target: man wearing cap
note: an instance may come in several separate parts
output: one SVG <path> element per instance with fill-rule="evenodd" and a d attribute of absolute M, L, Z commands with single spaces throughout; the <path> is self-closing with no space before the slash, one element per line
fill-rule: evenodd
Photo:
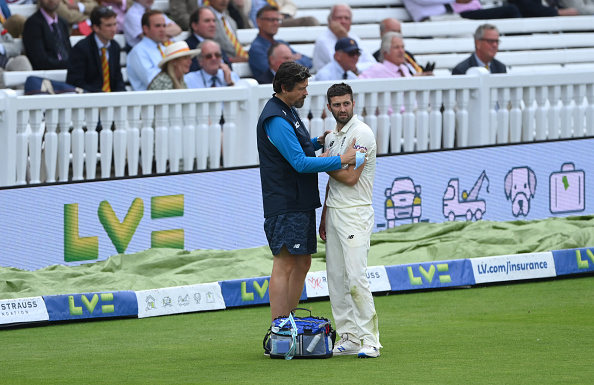
<path fill-rule="evenodd" d="M 350 79 L 357 79 L 357 63 L 361 53 L 356 41 L 348 37 L 346 37 L 338 40 L 335 46 L 335 52 L 332 61 L 320 69 L 315 76 L 314 80 L 319 81 Z"/>
<path fill-rule="evenodd" d="M 125 84 L 121 73 L 120 54 L 121 49 L 118 43 L 113 40 L 117 28 L 116 13 L 109 8 L 103 6 L 94 8 L 90 15 L 93 33 L 77 43 L 72 49 L 68 66 L 66 82 L 77 87 L 83 88 L 86 92 L 108 92 L 125 91 Z M 107 73 L 103 73 L 103 58 L 105 54 Z"/>
<path fill-rule="evenodd" d="M 142 17 L 142 25 L 144 36 L 140 42 L 133 47 L 128 56 L 127 61 L 127 68 L 129 80 L 134 91 L 145 91 L 152 80 L 160 71 L 158 64 L 163 58 L 166 49 L 163 43 L 167 40 L 165 20 L 163 13 L 157 10 L 148 10 Z"/>
<path fill-rule="evenodd" d="M 221 87 L 234 86 L 236 82 L 240 80 L 239 76 L 229 68 L 230 67 L 221 61 L 222 53 L 220 45 L 215 41 L 206 39 L 198 47 L 201 51 L 198 56 L 198 60 L 201 67 L 199 71 L 190 72 L 184 76 L 189 89 L 198 88 Z"/>
<path fill-rule="evenodd" d="M 384 58 L 384 61 L 369 68 L 358 76 L 363 79 L 378 78 L 408 77 L 422 75 L 429 75 L 433 72 L 423 73 L 418 73 L 412 68 L 407 65 L 403 39 L 399 33 L 393 32 L 388 32 L 382 37 L 381 46 L 381 51 Z"/>
<path fill-rule="evenodd" d="M 151 82 L 148 87 L 148 90 L 159 90 L 184 89 L 188 88 L 184 80 L 184 75 L 189 72 L 192 58 L 198 54 L 201 50 L 191 50 L 185 41 L 178 41 L 167 46 L 165 53 L 165 57 L 160 61 L 158 65 L 162 70 Z"/>

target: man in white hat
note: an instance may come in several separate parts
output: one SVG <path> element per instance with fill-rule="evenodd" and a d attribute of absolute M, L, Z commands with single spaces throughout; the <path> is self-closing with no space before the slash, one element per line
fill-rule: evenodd
<path fill-rule="evenodd" d="M 186 89 L 187 86 L 184 80 L 184 75 L 188 73 L 192 62 L 192 58 L 199 54 L 200 50 L 191 50 L 185 41 L 179 41 L 167 46 L 165 53 L 165 57 L 160 61 L 158 65 L 162 70 L 151 82 L 148 87 L 148 90 Z"/>

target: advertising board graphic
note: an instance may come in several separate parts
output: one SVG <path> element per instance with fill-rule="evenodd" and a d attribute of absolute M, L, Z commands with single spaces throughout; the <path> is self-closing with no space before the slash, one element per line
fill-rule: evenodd
<path fill-rule="evenodd" d="M 555 263 L 551 252 L 543 252 L 539 253 L 532 253 L 502 256 L 475 258 L 471 259 L 476 284 L 485 283 L 551 277 L 556 276 Z"/>
<path fill-rule="evenodd" d="M 391 291 L 400 291 L 435 288 L 474 285 L 474 279 L 471 265 L 468 259 L 459 259 L 461 260 L 440 261 L 388 266 L 385 267 L 391 286 Z"/>
<path fill-rule="evenodd" d="M 224 309 L 225 305 L 219 283 L 210 283 L 149 290 L 136 291 L 136 295 L 138 303 L 138 317 L 141 318 L 164 315 Z"/>
<path fill-rule="evenodd" d="M 329 295 L 328 290 L 327 276 L 326 271 L 318 271 L 316 272 L 309 272 L 306 278 L 305 285 L 307 294 L 307 298 L 326 297 Z M 390 291 L 391 289 L 390 283 L 384 266 L 367 266 L 366 276 L 369 283 L 371 292 L 377 292 Z"/>
<path fill-rule="evenodd" d="M 205 249 L 231 250 L 258 247 L 268 244 L 263 229 L 263 212 L 259 168 L 250 168 L 72 183 L 62 183 L 42 186 L 0 188 L 0 204 L 3 214 L 0 218 L 0 266 L 32 270 L 56 264 L 74 265 L 104 260 L 119 253 L 131 254 L 154 247 L 168 247 L 188 250 Z M 507 221 L 521 219 L 531 220 L 574 214 L 586 215 L 594 213 L 587 205 L 594 197 L 594 188 L 587 188 L 587 173 L 594 172 L 594 164 L 589 158 L 594 139 L 576 139 L 561 141 L 383 156 L 377 158 L 373 197 L 375 220 L 373 232 L 410 223 L 478 220 Z M 325 196 L 327 174 L 319 173 L 319 188 L 321 199 Z M 318 223 L 322 211 L 316 210 Z"/>
<path fill-rule="evenodd" d="M 106 292 L 43 296 L 47 309 L 50 321 L 74 320 L 81 319 L 132 316 L 138 315 L 138 309 L 136 296 L 133 291 L 117 291 L 115 292 Z"/>
<path fill-rule="evenodd" d="M 550 211 L 555 214 L 564 213 L 575 213 L 584 211 L 585 207 L 585 172 L 582 170 L 576 170 L 574 163 L 566 163 L 561 166 L 561 171 L 551 173 L 549 178 L 550 184 L 549 192 L 550 204 Z"/>
<path fill-rule="evenodd" d="M 28 298 L 24 298 L 0 300 L 0 324 L 11 324 L 32 322 L 45 321 L 50 320 L 46 308 L 45 303 L 42 297 L 30 297 Z"/>
<path fill-rule="evenodd" d="M 557 275 L 577 274 L 581 273 L 592 272 L 594 271 L 594 247 L 592 248 L 585 248 L 561 250 L 552 251 Z"/>
<path fill-rule="evenodd" d="M 269 286 L 270 276 L 265 277 L 249 278 L 243 279 L 222 281 L 220 282 L 222 293 L 226 307 L 246 306 L 247 305 L 266 304 L 270 303 L 268 290 Z M 304 286 L 300 300 L 307 300 L 307 295 L 305 285 Z"/>

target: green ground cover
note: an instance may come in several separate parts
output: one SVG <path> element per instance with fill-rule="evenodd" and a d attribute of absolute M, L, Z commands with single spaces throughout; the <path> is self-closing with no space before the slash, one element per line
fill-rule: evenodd
<path fill-rule="evenodd" d="M 230 251 L 216 250 L 202 250 L 182 251 L 175 249 L 153 249 L 133 254 L 117 254 L 104 261 L 74 266 L 55 265 L 34 271 L 26 271 L 8 267 L 0 267 L 0 299 L 18 298 L 45 295 L 125 290 L 144 290 L 271 275 L 272 263 L 271 253 L 267 246 L 257 248 Z M 388 265 L 515 254 L 594 246 L 594 215 L 529 221 L 496 222 L 490 221 L 466 222 L 425 223 L 404 225 L 372 234 L 368 266 Z M 318 244 L 318 253 L 313 256 L 311 271 L 325 270 L 325 245 L 321 240 Z"/>

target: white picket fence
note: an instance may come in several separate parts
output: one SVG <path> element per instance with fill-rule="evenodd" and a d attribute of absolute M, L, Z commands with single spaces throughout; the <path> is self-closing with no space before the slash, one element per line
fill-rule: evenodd
<path fill-rule="evenodd" d="M 19 96 L 12 90 L 0 90 L 0 186 L 5 186 L 129 176 L 246 166 L 257 164 L 256 125 L 260 111 L 273 92 L 271 85 L 258 85 L 254 80 L 244 79 L 235 87 L 214 89 L 98 94 Z M 548 73 L 491 75 L 481 68 L 466 76 L 363 80 L 349 81 L 355 92 L 355 110 L 375 132 L 380 154 L 517 142 L 590 136 L 594 135 L 594 74 L 590 71 L 557 71 Z M 334 82 L 311 82 L 308 88 L 309 96 L 299 112 L 313 137 L 334 126 L 334 119 L 325 115 L 327 89 Z M 221 114 L 225 124 L 220 124 Z"/>

